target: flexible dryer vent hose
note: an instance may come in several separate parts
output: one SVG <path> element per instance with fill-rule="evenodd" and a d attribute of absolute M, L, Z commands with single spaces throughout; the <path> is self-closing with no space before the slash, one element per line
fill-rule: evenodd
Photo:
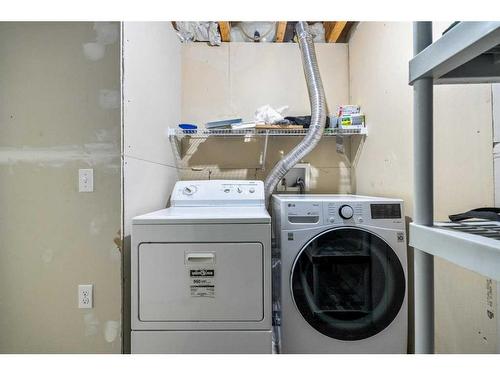
<path fill-rule="evenodd" d="M 324 91 L 317 62 L 312 35 L 306 22 L 298 22 L 295 29 L 298 39 L 298 43 L 300 48 L 304 72 L 306 80 L 310 102 L 311 110 L 311 120 L 309 130 L 307 134 L 301 142 L 289 153 L 282 158 L 274 167 L 265 180 L 265 190 L 266 206 L 268 206 L 270 198 L 275 188 L 279 182 L 291 168 L 292 168 L 315 148 L 322 136 L 325 127 L 326 117 L 326 104 Z"/>

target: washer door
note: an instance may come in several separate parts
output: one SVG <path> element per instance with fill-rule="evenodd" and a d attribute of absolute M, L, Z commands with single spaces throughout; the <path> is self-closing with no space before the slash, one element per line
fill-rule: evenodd
<path fill-rule="evenodd" d="M 378 236 L 366 230 L 348 227 L 326 231 L 313 238 L 299 253 L 292 268 L 291 277 L 291 292 L 296 306 L 306 321 L 319 332 L 332 338 L 348 341 L 361 340 L 377 334 L 386 328 L 396 317 L 403 303 L 405 294 L 405 277 L 404 270 L 397 256 L 390 246 Z"/>

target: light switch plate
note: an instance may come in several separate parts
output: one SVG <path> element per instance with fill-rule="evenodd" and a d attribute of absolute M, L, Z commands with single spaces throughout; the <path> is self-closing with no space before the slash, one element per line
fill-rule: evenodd
<path fill-rule="evenodd" d="M 79 285 L 78 288 L 78 307 L 81 309 L 89 309 L 93 308 L 93 285 L 91 284 L 86 284 L 84 285 Z"/>
<path fill-rule="evenodd" d="M 93 169 L 79 169 L 79 192 L 93 192 Z"/>

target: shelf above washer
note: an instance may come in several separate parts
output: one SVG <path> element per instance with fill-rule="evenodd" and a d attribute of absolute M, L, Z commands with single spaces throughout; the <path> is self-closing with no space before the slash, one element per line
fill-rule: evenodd
<path fill-rule="evenodd" d="M 193 138 L 224 137 L 238 137 L 245 136 L 243 137 L 262 136 L 303 136 L 308 133 L 308 129 L 243 129 L 239 130 L 227 129 L 210 129 L 184 130 L 176 128 L 169 128 L 168 133 L 169 137 L 176 137 L 181 138 L 187 136 Z M 367 135 L 367 127 L 359 129 L 351 129 L 329 128 L 325 129 L 323 136 L 336 136 Z"/>
<path fill-rule="evenodd" d="M 185 130 L 177 128 L 168 128 L 167 133 L 174 152 L 177 167 L 186 167 L 182 143 L 182 139 L 192 139 L 198 142 L 203 142 L 209 138 L 217 138 L 236 139 L 241 138 L 245 140 L 253 138 L 264 138 L 262 151 L 260 157 L 260 164 L 263 170 L 266 161 L 269 137 L 303 137 L 308 134 L 308 129 L 288 129 L 284 128 L 278 129 L 241 129 L 237 130 L 229 129 L 206 129 L 204 128 L 192 130 Z M 324 130 L 323 137 L 336 139 L 336 151 L 343 154 L 344 152 L 344 137 L 359 136 L 363 137 L 367 135 L 367 130 L 364 126 L 363 128 L 344 129 L 338 128 L 327 128 Z"/>

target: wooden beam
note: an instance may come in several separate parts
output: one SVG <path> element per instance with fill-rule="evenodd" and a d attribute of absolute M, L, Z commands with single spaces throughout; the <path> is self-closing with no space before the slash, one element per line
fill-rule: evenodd
<path fill-rule="evenodd" d="M 219 28 L 221 36 L 222 42 L 229 42 L 230 40 L 230 32 L 231 28 L 230 23 L 229 21 L 218 21 Z"/>
<path fill-rule="evenodd" d="M 279 21 L 281 22 L 277 22 L 276 37 L 275 41 L 279 43 L 282 43 L 284 40 L 287 23 L 286 21 Z"/>
<path fill-rule="evenodd" d="M 332 43 L 336 43 L 340 38 L 348 23 L 347 21 L 337 21 L 333 22 L 324 22 L 325 34 L 326 43 L 327 42 Z"/>

